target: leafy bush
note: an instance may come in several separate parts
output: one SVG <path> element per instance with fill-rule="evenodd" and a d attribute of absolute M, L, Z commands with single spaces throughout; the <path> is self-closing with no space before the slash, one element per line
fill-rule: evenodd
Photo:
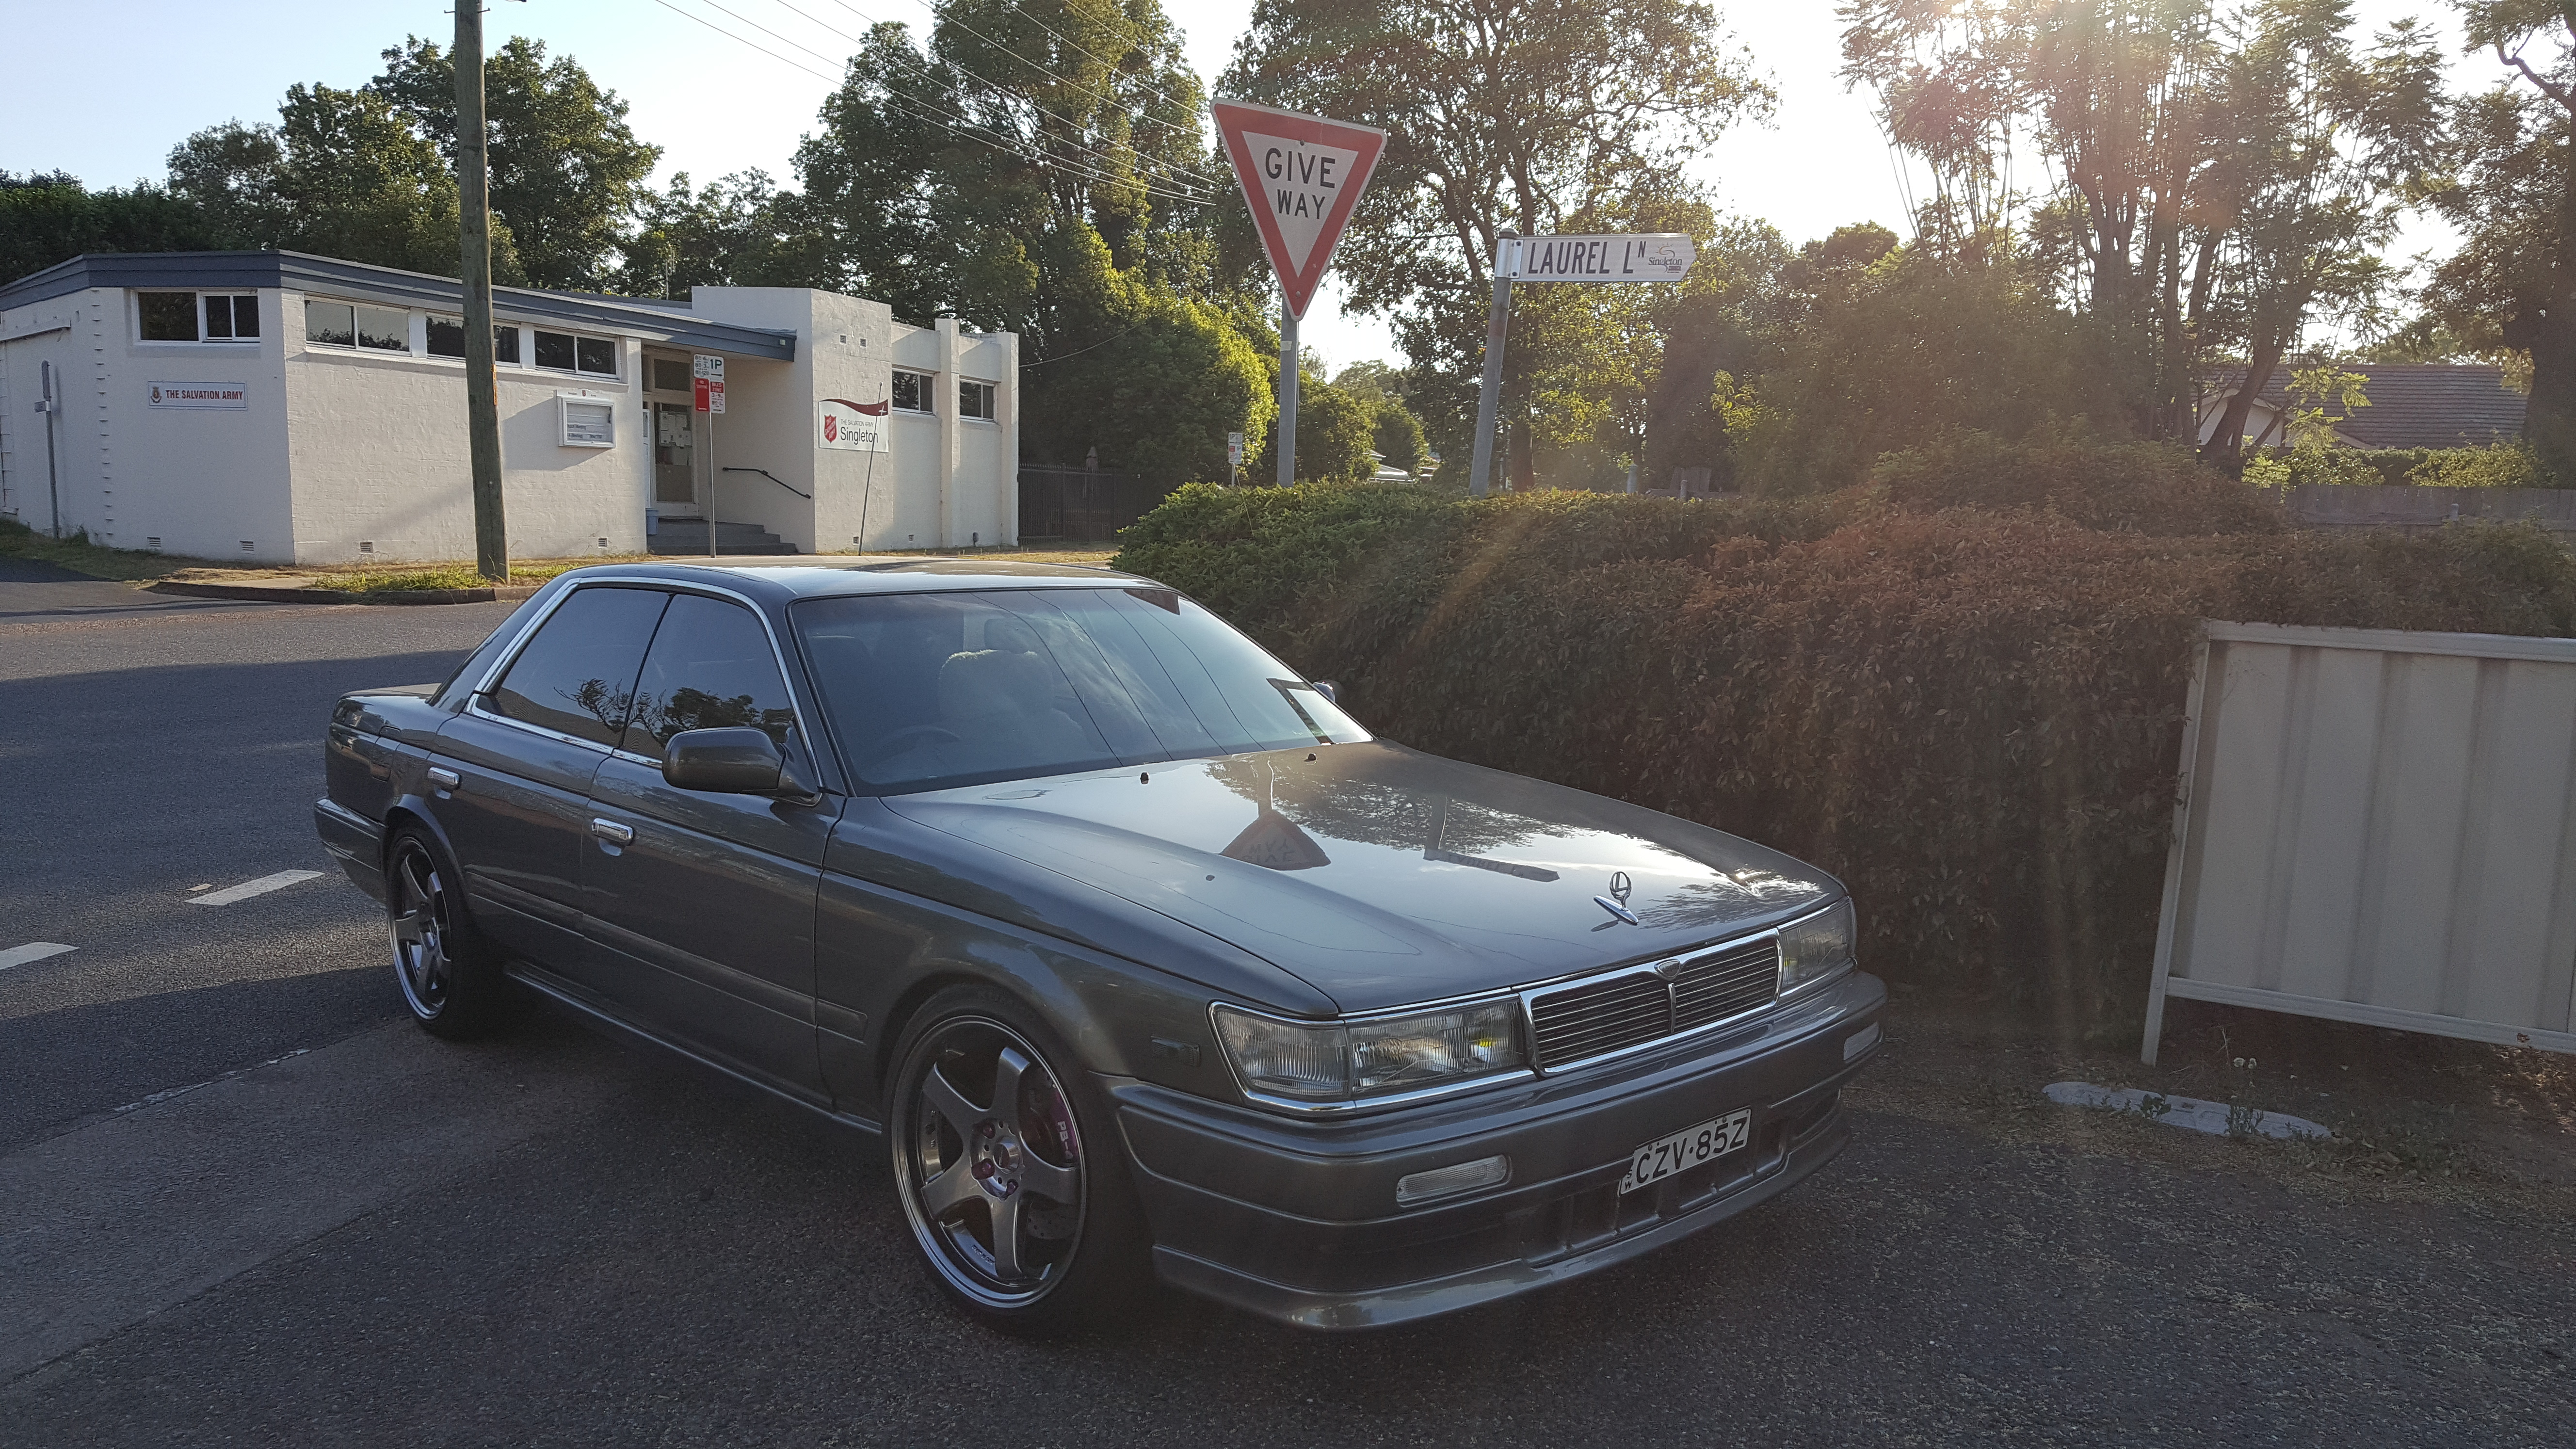
<path fill-rule="evenodd" d="M 2065 472 L 2065 456 L 2012 457 L 1960 440 L 1953 461 L 1986 460 L 1977 476 L 1945 475 L 1923 455 L 1887 468 L 1877 497 L 1865 489 L 1799 504 L 1719 504 L 1567 493 L 1450 501 L 1392 488 L 1185 489 L 1130 531 L 1118 563 L 1193 592 L 1300 667 L 1341 681 L 1355 710 L 1384 734 L 1422 748 L 1631 800 L 1776 845 L 1840 874 L 1858 897 L 1874 970 L 2051 1002 L 2073 1029 L 2134 1020 L 2153 946 L 2188 671 L 2200 618 L 2539 634 L 2576 632 L 2576 560 L 2530 526 L 2465 525 L 2418 537 L 2175 527 L 2205 500 L 2197 478 L 2145 453 L 2111 460 L 2159 481 L 2128 507 Z"/>
<path fill-rule="evenodd" d="M 2201 464 L 2189 448 L 2150 442 L 2101 439 L 2079 430 L 2056 430 L 2015 443 L 1984 432 L 1952 432 L 1930 443 L 1882 457 L 1872 477 L 1893 505 L 1915 512 L 1967 506 L 1995 510 L 2037 508 L 2092 528 L 2161 535 L 2271 531 L 2280 527 L 2278 511 L 2248 488 Z"/>
<path fill-rule="evenodd" d="M 2359 486 L 2521 487 L 2575 486 L 2547 476 L 2534 450 L 2517 442 L 2491 446 L 2442 449 L 2339 449 L 2321 453 L 2267 452 L 2248 461 L 2245 482 L 2269 487 L 2284 483 Z"/>

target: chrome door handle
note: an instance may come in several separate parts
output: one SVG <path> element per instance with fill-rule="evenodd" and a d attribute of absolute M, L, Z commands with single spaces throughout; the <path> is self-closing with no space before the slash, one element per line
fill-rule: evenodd
<path fill-rule="evenodd" d="M 621 846 L 631 843 L 634 837 L 633 828 L 602 818 L 594 817 L 589 823 L 589 830 L 596 837 L 604 841 Z"/>
<path fill-rule="evenodd" d="M 432 784 L 442 790 L 453 790 L 459 787 L 462 778 L 455 772 L 441 767 L 432 766 L 426 771 L 427 777 Z"/>

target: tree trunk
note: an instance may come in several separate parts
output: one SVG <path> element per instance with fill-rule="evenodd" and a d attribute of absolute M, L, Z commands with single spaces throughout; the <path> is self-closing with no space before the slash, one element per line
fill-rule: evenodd
<path fill-rule="evenodd" d="M 2531 388 L 2523 436 L 2555 484 L 2576 485 L 2576 306 L 2561 305 L 2543 315 L 2520 318 L 2505 329 L 2506 341 L 2529 351 L 2533 366 Z"/>
<path fill-rule="evenodd" d="M 2243 468 L 2244 430 L 2253 400 L 2279 365 L 2286 351 L 2286 341 L 2278 339 L 2278 332 L 2267 329 L 2268 335 L 2256 346 L 2244 381 L 2227 404 L 2215 432 L 2201 450 L 2201 460 L 2235 477 Z"/>

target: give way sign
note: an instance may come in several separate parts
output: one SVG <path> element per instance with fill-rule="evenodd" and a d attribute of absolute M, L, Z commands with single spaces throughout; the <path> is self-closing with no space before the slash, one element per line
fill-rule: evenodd
<path fill-rule="evenodd" d="M 1291 315 L 1302 317 L 1387 140 L 1383 130 L 1240 102 L 1220 100 L 1210 104 L 1213 118 L 1247 199 Z"/>

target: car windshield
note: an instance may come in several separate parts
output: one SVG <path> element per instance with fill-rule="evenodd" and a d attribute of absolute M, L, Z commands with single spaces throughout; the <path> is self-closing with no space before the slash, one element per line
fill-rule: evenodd
<path fill-rule="evenodd" d="M 1167 588 L 1021 590 L 830 598 L 799 603 L 792 614 L 851 772 L 878 790 L 901 792 L 1271 749 L 1366 741 L 1370 736 L 1313 686 L 1212 614 Z"/>

